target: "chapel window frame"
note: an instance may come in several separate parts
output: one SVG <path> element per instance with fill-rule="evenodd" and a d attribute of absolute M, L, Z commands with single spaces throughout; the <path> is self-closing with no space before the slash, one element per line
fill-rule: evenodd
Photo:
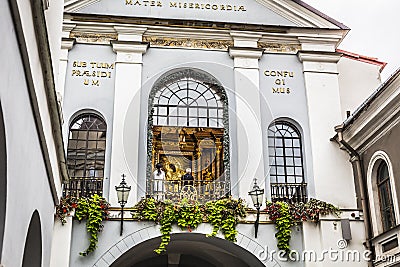
<path fill-rule="evenodd" d="M 96 194 L 102 196 L 103 192 L 104 172 L 106 147 L 107 125 L 105 119 L 101 116 L 92 112 L 86 112 L 78 115 L 71 121 L 68 132 L 67 157 L 67 168 L 70 179 L 69 183 L 64 186 L 63 195 L 78 197 L 82 196 L 87 197 Z"/>
<path fill-rule="evenodd" d="M 385 161 L 381 161 L 378 166 L 377 173 L 376 182 L 379 200 L 380 217 L 382 225 L 382 228 L 384 232 L 393 228 L 396 224 L 396 218 L 394 209 L 394 205 L 391 188 L 390 176 L 388 166 Z M 383 169 L 386 168 L 386 171 Z"/>
<path fill-rule="evenodd" d="M 222 177 L 227 186 L 228 190 L 227 194 L 230 194 L 230 148 L 229 125 L 229 121 L 228 98 L 225 89 L 217 79 L 210 74 L 199 69 L 191 69 L 184 68 L 172 70 L 162 75 L 154 84 L 150 92 L 148 100 L 148 112 L 147 135 L 147 156 L 146 179 L 146 193 L 151 187 L 149 184 L 153 170 L 152 158 L 153 146 L 153 127 L 157 125 L 154 122 L 154 101 L 156 98 L 157 93 L 169 84 L 173 83 L 183 78 L 190 78 L 207 85 L 211 88 L 216 91 L 220 99 L 222 106 L 222 122 L 219 128 L 223 129 L 223 139 L 222 143 L 223 149 L 223 166 L 224 172 Z M 184 128 L 188 126 L 176 126 Z"/>
<path fill-rule="evenodd" d="M 223 128 L 223 120 L 224 112 L 221 97 L 218 93 L 218 87 L 214 84 L 198 80 L 190 76 L 186 76 L 164 85 L 154 96 L 153 109 L 153 124 L 159 126 L 195 127 L 200 127 Z"/>
<path fill-rule="evenodd" d="M 300 130 L 291 122 L 284 120 L 277 120 L 270 124 L 267 135 L 268 139 L 268 143 L 270 174 L 270 180 L 271 198 L 273 202 L 280 201 L 285 201 L 293 203 L 307 202 L 308 198 L 307 189 L 307 184 L 305 178 L 304 157 L 302 137 Z"/>

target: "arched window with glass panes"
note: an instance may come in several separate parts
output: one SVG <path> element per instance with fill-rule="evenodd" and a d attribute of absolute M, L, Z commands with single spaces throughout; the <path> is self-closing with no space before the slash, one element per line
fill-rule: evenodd
<path fill-rule="evenodd" d="M 75 196 L 90 196 L 94 194 L 102 195 L 103 191 L 104 168 L 105 160 L 106 136 L 107 127 L 105 121 L 98 115 L 90 113 L 86 113 L 78 116 L 74 119 L 70 125 L 69 132 L 69 136 L 67 150 L 67 165 L 70 181 L 64 188 L 64 195 Z"/>
<path fill-rule="evenodd" d="M 162 198 L 167 198 L 171 200 L 177 200 L 181 199 L 186 185 L 182 178 L 185 174 L 186 170 L 190 168 L 193 178 L 192 189 L 193 193 L 190 197 L 195 197 L 197 201 L 204 202 L 220 198 L 230 192 L 229 149 L 229 133 L 228 102 L 225 90 L 218 80 L 210 74 L 198 69 L 178 69 L 162 75 L 155 83 L 150 93 L 149 100 L 148 135 L 148 158 L 146 191 L 148 195 L 154 196 L 155 183 L 152 181 L 155 165 L 160 162 L 165 173 L 164 190 Z"/>
<path fill-rule="evenodd" d="M 190 77 L 182 77 L 182 78 L 167 85 L 156 93 L 154 100 L 154 106 L 153 121 L 154 125 L 165 126 L 196 127 L 200 127 L 223 128 L 223 104 L 219 95 L 215 84 L 208 83 L 196 80 Z"/>
<path fill-rule="evenodd" d="M 272 201 L 285 201 L 293 203 L 303 202 L 307 202 L 307 186 L 304 175 L 304 166 L 302 140 L 300 132 L 293 124 L 286 121 L 277 121 L 272 123 L 268 129 L 268 142 L 269 154 L 271 197 Z"/>
<path fill-rule="evenodd" d="M 382 226 L 384 231 L 388 230 L 395 226 L 395 220 L 393 200 L 391 194 L 392 194 L 391 190 L 390 179 L 388 168 L 386 162 L 382 161 L 378 167 L 377 176 L 377 185 L 379 197 L 380 210 L 382 222 Z"/>

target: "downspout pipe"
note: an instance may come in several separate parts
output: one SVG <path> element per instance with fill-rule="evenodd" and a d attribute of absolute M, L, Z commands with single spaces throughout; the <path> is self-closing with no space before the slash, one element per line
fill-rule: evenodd
<path fill-rule="evenodd" d="M 355 162 L 356 167 L 352 163 L 353 169 L 356 168 L 355 173 L 357 177 L 356 178 L 360 187 L 360 197 L 362 205 L 363 214 L 364 220 L 364 224 L 366 235 L 366 247 L 369 251 L 373 251 L 372 248 L 372 244 L 371 240 L 372 236 L 372 230 L 370 216 L 370 209 L 368 199 L 368 194 L 365 176 L 364 170 L 362 167 L 362 161 L 359 153 L 350 145 L 343 139 L 344 123 L 335 127 L 337 134 L 333 139 L 338 143 L 341 149 L 345 149 L 348 153 L 351 159 L 350 160 L 351 162 Z M 373 266 L 372 260 L 368 261 L 368 266 Z"/>

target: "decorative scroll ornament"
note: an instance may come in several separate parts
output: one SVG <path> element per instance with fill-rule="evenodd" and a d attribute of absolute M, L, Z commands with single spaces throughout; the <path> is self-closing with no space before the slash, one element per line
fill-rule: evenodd
<path fill-rule="evenodd" d="M 196 48 L 199 49 L 212 49 L 225 50 L 229 48 L 227 47 L 233 46 L 233 41 L 227 40 L 203 40 L 187 38 L 187 39 L 166 38 L 156 37 L 145 36 L 142 41 L 149 42 L 151 46 L 170 47 Z"/>
<path fill-rule="evenodd" d="M 265 52 L 282 53 L 297 53 L 300 49 L 301 51 L 301 45 L 299 44 L 282 44 L 274 43 L 262 42 L 258 42 L 258 48 L 262 48 L 265 49 Z"/>
<path fill-rule="evenodd" d="M 71 38 L 76 38 L 76 41 L 82 43 L 92 43 L 105 44 L 109 44 L 111 40 L 117 40 L 118 36 L 116 33 L 101 33 L 103 34 L 95 33 L 94 33 L 74 32 L 71 32 L 70 37 Z"/>

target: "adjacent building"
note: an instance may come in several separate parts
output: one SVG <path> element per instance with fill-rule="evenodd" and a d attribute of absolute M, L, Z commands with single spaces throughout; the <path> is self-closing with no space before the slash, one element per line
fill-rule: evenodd
<path fill-rule="evenodd" d="M 397 70 L 381 85 L 340 125 L 336 127 L 337 134 L 334 138 L 341 148 L 349 153 L 353 169 L 355 182 L 357 186 L 358 204 L 364 209 L 364 213 L 367 245 L 374 251 L 374 266 L 398 266 L 399 262 L 398 256 L 399 252 L 398 238 L 399 234 L 398 229 L 399 221 L 398 180 L 399 170 L 397 145 L 399 141 L 398 134 L 398 120 L 399 116 L 398 109 L 398 96 L 400 88 L 400 70 Z"/>
<path fill-rule="evenodd" d="M 50 266 L 50 259 L 54 219 L 54 209 L 62 194 L 62 183 L 68 181 L 61 127 L 62 119 L 57 100 L 54 79 L 57 75 L 58 59 L 60 50 L 63 3 L 59 1 L 0 1 L 0 31 L 2 38 L 2 47 L 0 56 L 3 66 L 0 76 L 1 81 L 0 92 L 0 226 L 0 266 Z"/>

